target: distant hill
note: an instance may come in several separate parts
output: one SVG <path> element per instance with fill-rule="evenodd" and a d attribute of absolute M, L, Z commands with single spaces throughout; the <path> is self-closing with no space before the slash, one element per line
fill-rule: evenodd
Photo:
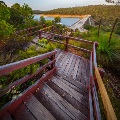
<path fill-rule="evenodd" d="M 101 19 L 102 18 L 103 20 L 107 20 L 109 22 L 114 22 L 112 21 L 118 17 L 119 19 L 120 17 L 120 6 L 118 5 L 89 5 L 91 6 L 76 7 L 64 8 L 60 8 L 47 11 L 44 12 L 44 14 L 57 14 L 72 15 L 83 15 L 88 14 L 92 15 L 93 18 L 97 20 Z"/>
<path fill-rule="evenodd" d="M 33 13 L 36 14 L 43 14 L 43 11 L 37 10 L 33 10 Z"/>

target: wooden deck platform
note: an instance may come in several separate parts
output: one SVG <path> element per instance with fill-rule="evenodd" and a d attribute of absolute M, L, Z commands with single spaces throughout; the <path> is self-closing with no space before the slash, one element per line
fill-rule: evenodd
<path fill-rule="evenodd" d="M 56 62 L 57 72 L 49 78 L 47 82 L 43 82 L 42 85 L 42 89 L 38 90 L 33 94 L 31 92 L 28 97 L 24 99 L 15 112 L 11 113 L 9 111 L 0 119 L 3 120 L 53 120 L 88 120 L 89 118 L 89 93 L 88 89 L 89 83 L 89 77 L 90 65 L 89 60 L 68 52 L 62 51 L 59 50 L 56 55 Z"/>

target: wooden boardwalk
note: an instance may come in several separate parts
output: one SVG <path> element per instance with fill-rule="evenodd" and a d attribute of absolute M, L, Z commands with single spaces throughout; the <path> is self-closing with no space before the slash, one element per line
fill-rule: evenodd
<path fill-rule="evenodd" d="M 88 93 L 89 77 L 89 61 L 81 57 L 71 53 L 63 51 L 58 51 L 56 55 L 56 63 L 57 71 L 47 82 L 43 82 L 42 87 L 42 89 L 38 90 L 33 94 L 32 93 L 26 98 L 23 101 L 16 110 L 12 113 L 7 113 L 0 119 L 3 120 L 13 120 L 11 119 L 20 120 L 70 120 L 88 120 L 89 114 L 89 97 Z"/>

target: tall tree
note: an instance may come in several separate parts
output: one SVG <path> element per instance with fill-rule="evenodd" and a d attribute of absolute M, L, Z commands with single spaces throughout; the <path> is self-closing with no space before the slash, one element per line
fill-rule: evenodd
<path fill-rule="evenodd" d="M 106 2 L 111 3 L 113 3 L 117 5 L 120 5 L 120 0 L 106 0 Z"/>
<path fill-rule="evenodd" d="M 40 16 L 40 22 L 41 24 L 45 24 L 45 18 L 42 16 Z"/>
<path fill-rule="evenodd" d="M 56 23 L 57 23 L 61 22 L 61 18 L 59 16 L 54 18 L 55 22 Z"/>

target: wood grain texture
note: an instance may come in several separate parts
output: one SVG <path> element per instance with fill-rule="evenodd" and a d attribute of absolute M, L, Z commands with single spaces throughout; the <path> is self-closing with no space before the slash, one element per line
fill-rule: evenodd
<path fill-rule="evenodd" d="M 78 101 L 82 103 L 80 104 L 82 104 L 87 107 L 88 107 L 88 101 L 84 96 L 73 89 L 65 84 L 61 81 L 53 77 L 51 81 L 59 87 L 69 94 L 73 97 Z"/>
<path fill-rule="evenodd" d="M 98 85 L 99 87 L 100 93 L 102 97 L 102 99 L 104 106 L 105 109 L 107 114 L 107 119 L 110 120 L 117 120 L 114 110 L 111 103 L 108 95 L 103 82 L 97 67 L 95 67 L 95 73 L 97 80 Z"/>
<path fill-rule="evenodd" d="M 49 120 L 47 119 L 51 120 L 55 120 L 55 119 L 47 109 L 35 98 L 33 94 L 31 94 L 29 98 L 28 96 L 28 98 L 24 100 L 24 103 L 26 106 L 35 117 L 35 118 L 39 120 L 39 119 L 42 120 Z"/>
<path fill-rule="evenodd" d="M 68 93 L 66 92 L 58 86 L 55 84 L 51 82 L 50 82 L 48 83 L 47 83 L 53 90 L 68 102 L 73 106 L 75 107 L 73 108 L 75 108 L 85 115 L 85 116 L 89 116 L 88 115 L 89 111 L 88 113 L 88 108 L 84 106 L 81 102 L 78 101 Z"/>
<path fill-rule="evenodd" d="M 55 76 L 58 76 L 70 83 L 82 90 L 87 93 L 88 93 L 88 88 L 83 84 L 78 81 L 68 77 L 69 76 L 66 76 L 58 72 L 56 72 Z"/>
<path fill-rule="evenodd" d="M 81 120 L 79 119 L 87 120 L 87 117 L 78 110 L 76 109 L 64 99 L 53 90 L 47 85 L 45 83 L 45 87 L 44 85 L 43 90 L 47 96 L 55 102 L 63 111 L 73 119 L 76 120 Z"/>
<path fill-rule="evenodd" d="M 81 94 L 88 99 L 88 94 L 81 89 L 80 90 L 80 86 L 78 87 L 74 85 L 76 83 L 72 84 L 61 77 L 56 75 L 57 76 L 53 76 L 55 77 L 61 81 L 65 84 L 73 89 Z M 73 82 L 76 82 L 74 79 Z"/>
<path fill-rule="evenodd" d="M 0 120 L 12 120 L 12 119 L 9 113 L 7 112 L 6 111 L 5 115 L 0 118 Z"/>
<path fill-rule="evenodd" d="M 23 103 L 21 104 L 20 105 L 15 112 L 16 113 L 13 113 L 14 118 L 17 120 L 36 120 L 34 117 Z"/>

